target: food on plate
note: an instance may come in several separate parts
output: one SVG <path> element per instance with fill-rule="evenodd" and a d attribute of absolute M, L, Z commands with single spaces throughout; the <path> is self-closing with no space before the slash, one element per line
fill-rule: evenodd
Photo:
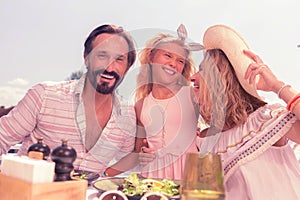
<path fill-rule="evenodd" d="M 122 185 L 121 184 L 119 189 L 128 196 L 132 196 L 139 195 L 141 196 L 147 193 L 151 192 L 155 192 L 163 194 L 170 197 L 174 196 L 179 194 L 179 187 L 181 186 L 172 180 L 164 179 L 160 180 L 148 178 L 144 179 L 143 178 L 139 178 L 137 174 L 134 173 L 124 179 L 124 183 Z"/>
<path fill-rule="evenodd" d="M 83 179 L 87 178 L 87 173 L 83 171 L 84 172 L 80 173 L 77 172 L 72 175 L 75 177 L 79 177 L 77 178 Z"/>
<path fill-rule="evenodd" d="M 77 178 L 87 180 L 90 185 L 91 183 L 91 182 L 95 180 L 101 176 L 97 173 L 87 171 L 83 170 L 73 170 L 71 173 L 71 177 L 73 178 Z"/>
<path fill-rule="evenodd" d="M 83 179 L 87 178 L 87 172 L 83 171 L 79 170 L 81 171 L 75 170 L 77 171 L 73 170 L 71 173 L 72 177 L 74 177 L 78 178 Z"/>

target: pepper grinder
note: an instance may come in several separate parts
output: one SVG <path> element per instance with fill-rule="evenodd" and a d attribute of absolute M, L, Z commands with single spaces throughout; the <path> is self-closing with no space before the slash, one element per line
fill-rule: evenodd
<path fill-rule="evenodd" d="M 67 145 L 67 140 L 63 139 L 62 141 L 62 145 L 57 147 L 53 150 L 51 156 L 53 162 L 54 160 L 55 164 L 55 176 L 54 181 L 64 181 L 71 180 L 71 171 L 74 169 L 73 164 L 77 156 L 76 153 L 75 149 Z"/>
<path fill-rule="evenodd" d="M 29 147 L 27 152 L 29 157 L 38 159 L 42 159 L 47 160 L 50 154 L 50 150 L 49 146 L 44 143 L 43 142 L 43 137 L 37 137 L 37 143 L 33 144 Z"/>

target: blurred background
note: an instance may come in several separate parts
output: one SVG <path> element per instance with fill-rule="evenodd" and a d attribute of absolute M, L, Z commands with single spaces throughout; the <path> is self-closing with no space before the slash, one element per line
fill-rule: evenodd
<path fill-rule="evenodd" d="M 139 49 L 143 48 L 145 41 L 159 32 L 175 32 L 178 26 L 182 23 L 186 26 L 189 34 L 189 39 L 196 42 L 201 42 L 203 34 L 207 27 L 216 24 L 223 24 L 231 26 L 242 34 L 252 49 L 258 53 L 280 79 L 300 90 L 299 74 L 300 62 L 300 11 L 300 1 L 296 0 L 275 1 L 259 0 L 244 1 L 232 0 L 223 1 L 215 0 L 133 0 L 123 1 L 113 0 L 107 1 L 91 0 L 87 1 L 81 0 L 45 0 L 41 1 L 33 0 L 0 0 L 0 23 L 1 27 L 0 48 L 0 64 L 1 68 L 0 91 L 0 105 L 9 108 L 15 105 L 24 95 L 26 91 L 36 83 L 46 81 L 61 81 L 69 79 L 79 71 L 85 71 L 83 59 L 83 44 L 88 34 L 97 26 L 106 23 L 110 23 L 122 26 L 133 35 Z M 118 92 L 126 100 L 132 97 L 135 84 L 135 76 L 138 69 L 137 62 L 126 77 Z M 275 94 L 261 94 L 271 101 L 278 101 Z M 202 58 L 202 52 L 196 52 L 194 56 L 197 66 Z"/>

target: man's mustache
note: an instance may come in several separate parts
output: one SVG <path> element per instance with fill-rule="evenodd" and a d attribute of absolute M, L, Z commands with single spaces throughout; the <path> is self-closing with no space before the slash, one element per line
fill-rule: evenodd
<path fill-rule="evenodd" d="M 103 69 L 99 70 L 98 70 L 93 73 L 96 75 L 101 75 L 102 74 L 112 76 L 117 80 L 119 80 L 120 76 L 114 71 L 109 72 Z"/>

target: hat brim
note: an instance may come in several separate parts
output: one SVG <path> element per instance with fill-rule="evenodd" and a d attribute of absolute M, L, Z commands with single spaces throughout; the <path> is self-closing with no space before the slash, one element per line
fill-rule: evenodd
<path fill-rule="evenodd" d="M 215 49 L 219 49 L 224 52 L 231 63 L 236 73 L 238 79 L 240 83 L 246 92 L 255 97 L 261 99 L 257 92 L 256 88 L 255 83 L 251 84 L 244 78 L 245 73 L 248 67 L 253 61 L 243 53 L 243 50 L 247 50 L 250 49 L 245 41 L 240 34 L 231 28 L 227 26 L 223 25 L 215 25 L 210 27 L 205 31 L 203 39 L 203 44 L 206 50 Z"/>

